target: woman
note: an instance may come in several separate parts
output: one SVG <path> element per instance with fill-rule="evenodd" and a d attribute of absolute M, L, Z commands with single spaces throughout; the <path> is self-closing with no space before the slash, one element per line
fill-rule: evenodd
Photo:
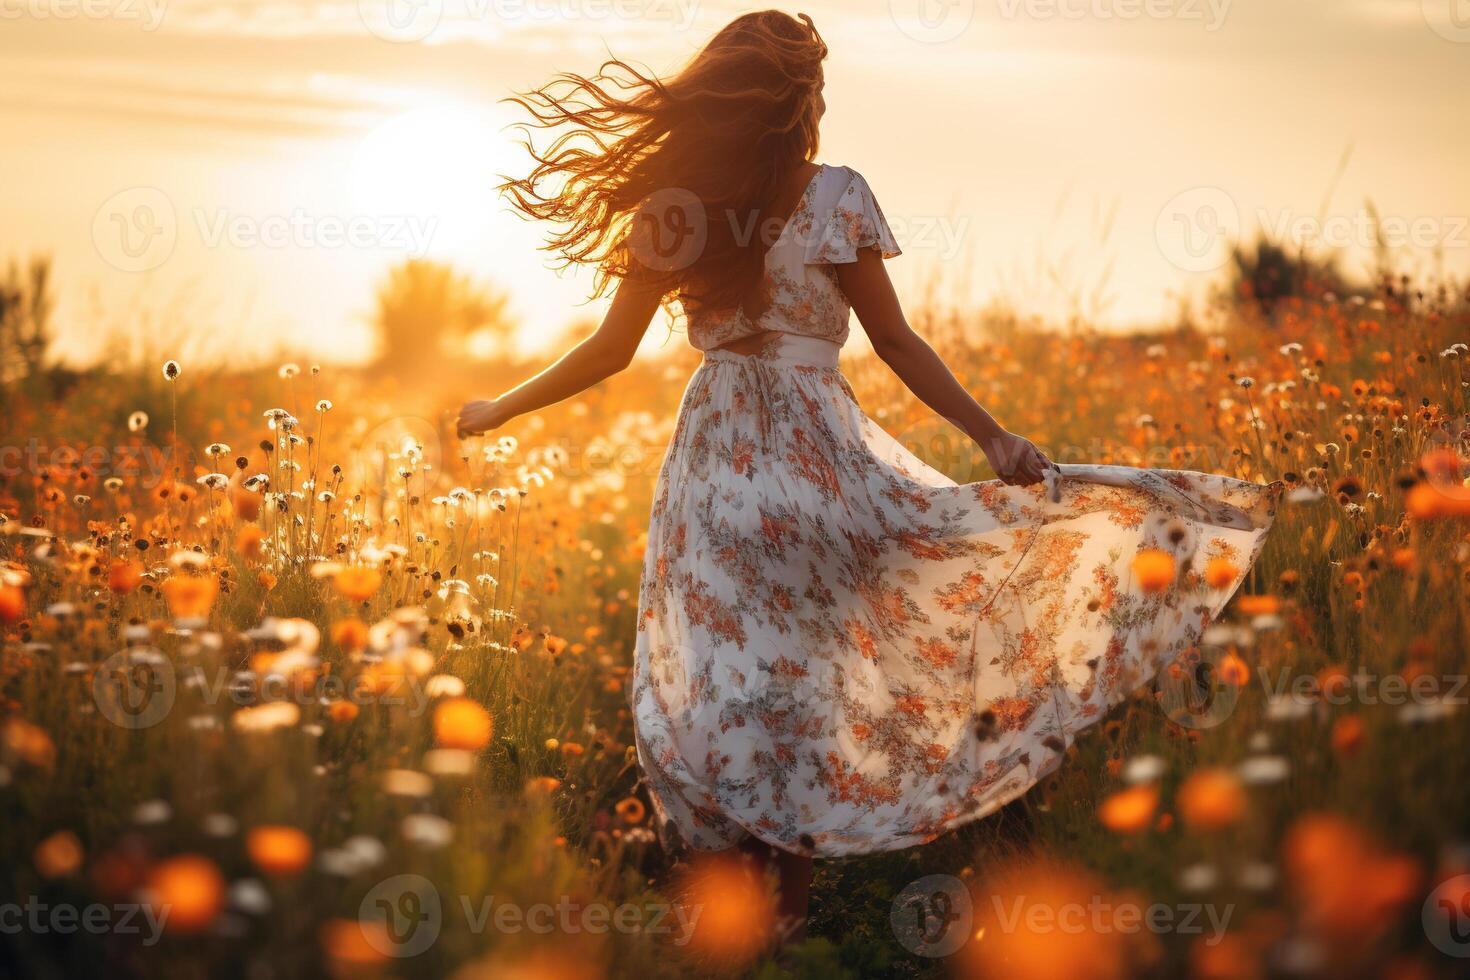
<path fill-rule="evenodd" d="M 1055 768 L 1074 737 L 1193 642 L 1238 586 L 1258 551 L 1274 513 L 1275 489 L 1209 475 L 1108 467 L 1059 467 L 977 404 L 906 321 L 883 264 L 900 250 L 866 181 L 850 168 L 816 164 L 826 47 L 810 21 L 767 10 L 735 19 L 674 79 L 659 82 L 613 60 L 593 80 L 570 74 L 520 100 L 544 127 L 566 127 L 527 178 L 506 185 L 520 212 L 559 224 L 551 244 L 567 261 L 596 265 L 598 292 L 616 292 L 601 328 L 540 375 L 495 400 L 466 403 L 457 422 L 460 435 L 483 432 L 577 393 L 626 368 L 661 302 L 676 303 L 705 361 L 690 381 L 657 484 L 642 582 L 634 688 L 638 752 L 663 831 L 703 851 L 740 847 L 778 866 L 781 911 L 800 935 L 813 858 L 910 847 L 999 808 Z M 918 398 L 981 445 L 1001 481 L 958 486 L 911 455 L 862 414 L 836 364 L 854 310 L 877 354 Z M 1178 558 L 1175 585 L 1136 582 L 1133 559 L 1156 548 Z M 1212 559 L 1211 589 L 1200 585 L 1201 569 Z"/>

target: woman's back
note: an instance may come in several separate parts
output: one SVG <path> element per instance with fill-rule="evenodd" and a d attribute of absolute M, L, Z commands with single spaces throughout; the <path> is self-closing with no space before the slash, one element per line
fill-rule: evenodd
<path fill-rule="evenodd" d="M 818 338 L 842 345 L 849 334 L 850 304 L 839 285 L 833 265 L 856 262 L 859 249 L 873 247 L 886 259 L 900 254 L 899 247 L 867 182 L 856 170 L 841 166 L 819 165 L 791 214 L 765 256 L 763 311 L 754 317 L 739 308 L 715 311 L 689 310 L 688 336 L 693 347 L 707 351 L 766 333 L 781 333 Z"/>

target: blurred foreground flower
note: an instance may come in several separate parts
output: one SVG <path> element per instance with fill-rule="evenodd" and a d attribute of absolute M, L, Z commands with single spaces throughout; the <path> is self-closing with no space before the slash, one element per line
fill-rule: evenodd
<path fill-rule="evenodd" d="M 1174 557 L 1167 552 L 1157 549 L 1145 549 L 1136 555 L 1132 563 L 1132 570 L 1140 588 L 1149 593 L 1156 593 L 1164 591 L 1172 585 L 1175 579 L 1177 569 Z"/>
<path fill-rule="evenodd" d="M 252 829 L 247 835 L 246 846 L 251 859 L 262 872 L 273 877 L 288 877 L 299 873 L 309 862 L 313 847 L 309 837 L 298 828 L 282 825 L 267 825 Z"/>
<path fill-rule="evenodd" d="M 382 576 L 378 569 L 365 566 L 346 566 L 334 575 L 334 583 L 337 590 L 346 600 L 353 602 L 363 602 L 373 597 L 381 586 Z"/>
<path fill-rule="evenodd" d="M 1141 784 L 1122 790 L 1107 797 L 1100 805 L 1098 811 L 1099 818 L 1105 827 L 1119 833 L 1131 834 L 1145 831 L 1152 823 L 1159 799 L 1158 788 L 1153 785 Z"/>
<path fill-rule="evenodd" d="M 126 595 L 135 590 L 141 582 L 144 571 L 142 563 L 136 560 L 122 559 L 115 559 L 108 568 L 108 589 L 115 594 Z"/>
<path fill-rule="evenodd" d="M 37 869 L 42 876 L 48 878 L 59 878 L 71 875 L 80 868 L 83 857 L 83 849 L 80 841 L 75 834 L 69 831 L 60 831 L 51 835 L 37 845 L 34 856 L 34 861 Z"/>
<path fill-rule="evenodd" d="M 1328 941 L 1334 961 L 1345 964 L 1394 924 L 1401 908 L 1417 894 L 1422 876 L 1417 863 L 1410 857 L 1385 851 L 1362 830 L 1336 814 L 1316 813 L 1300 817 L 1292 826 L 1283 844 L 1283 864 L 1307 930 Z"/>
<path fill-rule="evenodd" d="M 161 582 L 160 586 L 171 613 L 176 620 L 198 620 L 207 618 L 216 598 L 218 590 L 218 580 L 212 575 L 173 574 Z"/>
<path fill-rule="evenodd" d="M 776 924 L 774 897 L 764 881 L 736 858 L 705 858 L 691 868 L 681 894 L 681 902 L 691 910 L 700 910 L 690 946 L 695 951 L 724 966 L 746 963 L 765 950 L 773 937 Z"/>
<path fill-rule="evenodd" d="M 1228 769 L 1210 768 L 1197 771 L 1186 780 L 1177 793 L 1176 807 L 1185 824 L 1194 830 L 1215 831 L 1237 822 L 1245 811 L 1247 803 L 1245 791 L 1238 777 Z"/>
<path fill-rule="evenodd" d="M 493 720 L 489 712 L 476 702 L 468 698 L 459 697 L 445 700 L 437 705 L 434 712 L 433 721 L 436 743 L 443 748 L 477 750 L 484 748 L 489 742 L 493 733 Z"/>
<path fill-rule="evenodd" d="M 160 917 L 167 915 L 163 925 L 168 932 L 187 934 L 200 932 L 211 924 L 219 912 L 224 898 L 225 886 L 224 880 L 215 864 L 207 858 L 194 854 L 185 854 L 160 862 L 148 875 L 146 890 L 148 903 Z"/>
<path fill-rule="evenodd" d="M 983 889 L 989 896 L 975 902 L 975 931 L 972 940 L 957 956 L 958 974 L 967 978 L 1003 980 L 1117 980 L 1128 973 L 1128 935 L 1115 924 L 1088 913 L 1102 904 L 1117 909 L 1129 901 L 1109 894 L 1102 881 L 1088 872 L 1048 859 L 1018 862 L 986 878 Z"/>
<path fill-rule="evenodd" d="M 25 610 L 25 600 L 24 593 L 20 587 L 9 584 L 0 584 L 0 622 L 9 625 L 17 622 L 23 617 Z"/>

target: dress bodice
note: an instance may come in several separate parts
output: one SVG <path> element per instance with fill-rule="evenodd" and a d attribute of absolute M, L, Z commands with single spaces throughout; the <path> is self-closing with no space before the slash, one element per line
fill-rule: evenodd
<path fill-rule="evenodd" d="M 876 248 L 885 259 L 900 254 L 900 249 L 865 179 L 848 167 L 820 165 L 765 258 L 765 272 L 769 301 L 763 313 L 753 318 L 740 309 L 690 312 L 687 331 L 692 346 L 706 351 L 752 335 L 770 331 L 824 339 L 842 345 L 849 333 L 850 305 L 839 286 L 833 266 L 857 261 L 860 248 Z"/>

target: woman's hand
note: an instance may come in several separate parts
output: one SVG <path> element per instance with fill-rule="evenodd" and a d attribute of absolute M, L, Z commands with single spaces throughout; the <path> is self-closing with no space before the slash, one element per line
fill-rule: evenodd
<path fill-rule="evenodd" d="M 980 445 L 996 474 L 1007 485 L 1031 485 L 1042 482 L 1045 473 L 1056 466 L 1046 455 L 1029 440 L 1002 430 L 998 435 L 980 441 Z"/>
<path fill-rule="evenodd" d="M 457 437 L 462 439 L 472 435 L 479 435 L 497 428 L 508 422 L 508 417 L 498 400 L 472 400 L 461 407 L 456 424 Z"/>

